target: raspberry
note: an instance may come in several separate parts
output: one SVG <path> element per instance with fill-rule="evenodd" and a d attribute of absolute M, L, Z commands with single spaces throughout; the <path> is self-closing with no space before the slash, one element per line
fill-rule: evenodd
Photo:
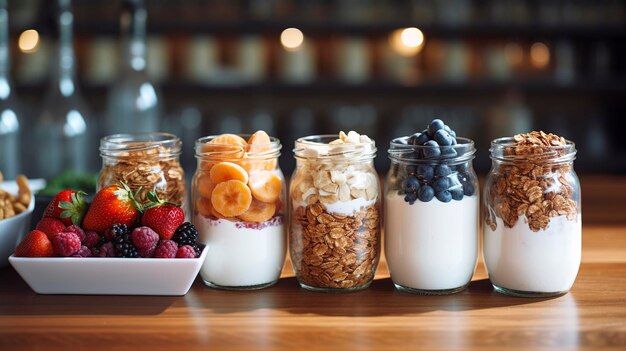
<path fill-rule="evenodd" d="M 78 252 L 71 256 L 74 257 L 90 257 L 92 256 L 92 252 L 91 251 L 88 247 L 83 245 L 79 250 Z"/>
<path fill-rule="evenodd" d="M 81 247 L 80 239 L 75 233 L 69 232 L 63 232 L 54 236 L 53 243 L 54 250 L 57 255 L 67 257 L 72 255 L 78 252 Z"/>
<path fill-rule="evenodd" d="M 95 250 L 94 256 L 105 257 L 113 257 L 115 256 L 115 252 L 113 244 L 110 242 L 106 242 L 98 249 L 94 249 L 96 248 L 92 249 Z"/>
<path fill-rule="evenodd" d="M 174 241 L 170 240 L 162 240 L 157 247 L 154 253 L 154 257 L 157 258 L 175 258 L 178 250 L 178 246 Z"/>
<path fill-rule="evenodd" d="M 97 232 L 93 231 L 87 231 L 85 234 L 85 239 L 81 241 L 83 245 L 89 248 L 94 248 L 100 241 L 100 236 Z"/>
<path fill-rule="evenodd" d="M 159 235 L 153 230 L 146 226 L 142 226 L 144 227 L 139 227 L 133 230 L 132 235 L 132 241 L 135 246 L 140 250 L 149 250 L 155 248 L 159 240 Z"/>
<path fill-rule="evenodd" d="M 138 252 L 140 257 L 147 258 L 152 258 L 154 255 L 156 248 L 156 246 L 151 248 L 145 249 L 137 249 Z"/>
<path fill-rule="evenodd" d="M 78 226 L 74 225 L 70 225 L 72 226 L 68 226 L 64 231 L 65 232 L 71 232 L 76 234 L 82 242 L 85 240 L 85 235 L 86 235 L 83 229 Z"/>
<path fill-rule="evenodd" d="M 176 254 L 176 258 L 194 258 L 196 257 L 196 253 L 193 247 L 189 245 L 184 245 L 177 250 Z"/>

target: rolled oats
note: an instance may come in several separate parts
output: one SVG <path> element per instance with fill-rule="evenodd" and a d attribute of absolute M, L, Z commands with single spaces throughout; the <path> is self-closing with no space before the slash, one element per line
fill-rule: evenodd
<path fill-rule="evenodd" d="M 535 131 L 527 134 L 518 134 L 513 137 L 515 144 L 505 148 L 503 156 L 511 156 L 523 160 L 523 164 L 502 163 L 495 169 L 493 183 L 489 191 L 490 203 L 494 204 L 493 211 L 485 211 L 485 223 L 495 231 L 497 225 L 494 217 L 501 217 L 506 227 L 513 227 L 521 216 L 525 216 L 530 229 L 536 232 L 547 228 L 551 217 L 565 215 L 568 220 L 576 220 L 578 216 L 577 202 L 573 199 L 574 188 L 572 184 L 567 178 L 571 170 L 569 164 L 557 163 L 551 161 L 563 155 L 568 151 L 553 147 L 567 145 L 566 140 L 553 134 Z"/>
<path fill-rule="evenodd" d="M 363 208 L 352 216 L 340 215 L 328 213 L 320 202 L 305 207 L 301 206 L 294 210 L 292 226 L 290 233 L 290 246 L 292 261 L 302 283 L 312 287 L 337 289 L 358 288 L 370 282 L 374 275 L 377 266 L 380 249 L 379 236 L 380 232 L 379 213 L 377 205 Z"/>

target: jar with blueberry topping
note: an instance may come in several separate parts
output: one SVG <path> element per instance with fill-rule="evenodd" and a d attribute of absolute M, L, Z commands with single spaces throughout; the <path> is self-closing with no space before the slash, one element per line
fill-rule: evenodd
<path fill-rule="evenodd" d="M 479 208 L 478 181 L 472 165 L 475 152 L 474 141 L 459 136 L 439 119 L 431 122 L 424 132 L 393 139 L 390 144 L 389 155 L 391 167 L 386 179 L 385 210 L 385 253 L 392 280 L 397 289 L 418 294 L 448 294 L 462 291 L 470 282 L 477 262 L 479 230 Z"/>

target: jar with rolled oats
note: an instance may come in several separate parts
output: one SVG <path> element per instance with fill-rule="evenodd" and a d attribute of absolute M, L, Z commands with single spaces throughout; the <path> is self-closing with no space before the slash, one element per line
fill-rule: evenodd
<path fill-rule="evenodd" d="M 492 167 L 483 190 L 483 256 L 490 280 L 496 291 L 509 295 L 535 297 L 555 296 L 567 293 L 575 281 L 581 260 L 581 243 L 582 235 L 580 185 L 573 167 L 576 151 L 574 143 L 559 136 L 542 132 L 532 132 L 494 140 L 491 144 Z"/>
<path fill-rule="evenodd" d="M 296 140 L 294 152 L 297 163 L 290 186 L 291 219 L 290 224 L 290 253 L 293 267 L 300 285 L 305 289 L 324 292 L 361 290 L 369 286 L 374 277 L 380 255 L 380 183 L 372 161 L 376 155 L 375 142 L 366 136 L 351 131 L 347 134 L 307 136 Z"/>
<path fill-rule="evenodd" d="M 187 214 L 187 210 L 184 173 L 179 161 L 182 144 L 177 136 L 166 133 L 145 133 L 143 134 L 117 134 L 108 136 L 101 139 L 100 148 L 100 153 L 103 160 L 103 165 L 99 175 L 97 186 L 98 190 L 117 183 L 123 182 L 128 185 L 133 192 L 137 192 L 137 198 L 142 205 L 148 202 L 147 194 L 152 191 L 156 192 L 160 199 L 182 205 Z"/>

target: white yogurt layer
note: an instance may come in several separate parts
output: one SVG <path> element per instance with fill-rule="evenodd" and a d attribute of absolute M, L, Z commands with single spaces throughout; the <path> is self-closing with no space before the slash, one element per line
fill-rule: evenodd
<path fill-rule="evenodd" d="M 284 263 L 286 252 L 286 233 L 281 217 L 276 217 L 269 221 L 259 224 L 252 224 L 258 228 L 250 228 L 250 223 L 228 221 L 223 219 L 213 220 L 198 214 L 194 219 L 194 224 L 199 232 L 199 241 L 207 245 L 208 253 L 200 272 L 203 279 L 208 282 L 225 287 L 245 287 L 271 283 L 279 278 Z"/>
<path fill-rule="evenodd" d="M 385 251 L 387 262 L 393 282 L 405 287 L 423 290 L 444 290 L 462 287 L 470 281 L 476 265 L 478 253 L 479 224 L 479 196 L 465 196 L 462 200 L 443 203 L 435 198 L 428 202 L 417 201 L 411 205 L 404 201 L 404 197 L 390 191 L 385 198 Z"/>
<path fill-rule="evenodd" d="M 376 203 L 377 199 L 367 200 L 364 198 L 358 198 L 347 201 L 339 201 L 332 204 L 328 204 L 320 203 L 329 213 L 342 215 L 351 216 L 356 212 L 364 208 L 370 207 Z M 294 202 L 293 210 L 299 207 L 307 207 L 307 204 L 304 202 Z"/>
<path fill-rule="evenodd" d="M 336 214 L 350 216 L 357 212 L 363 208 L 369 207 L 375 204 L 376 198 L 369 200 L 362 197 L 354 199 L 347 201 L 339 201 L 332 204 L 321 204 L 325 207 L 326 211 L 332 214 Z"/>
<path fill-rule="evenodd" d="M 564 216 L 553 217 L 545 230 L 534 232 L 528 226 L 526 217 L 520 217 L 515 225 L 511 228 L 506 227 L 500 217 L 496 218 L 497 229 L 493 231 L 488 225 L 483 225 L 483 255 L 485 263 L 491 282 L 500 287 L 526 292 L 533 292 L 552 293 L 569 291 L 575 280 L 581 259 L 582 222 L 579 214 L 577 220 L 569 220 Z"/>

